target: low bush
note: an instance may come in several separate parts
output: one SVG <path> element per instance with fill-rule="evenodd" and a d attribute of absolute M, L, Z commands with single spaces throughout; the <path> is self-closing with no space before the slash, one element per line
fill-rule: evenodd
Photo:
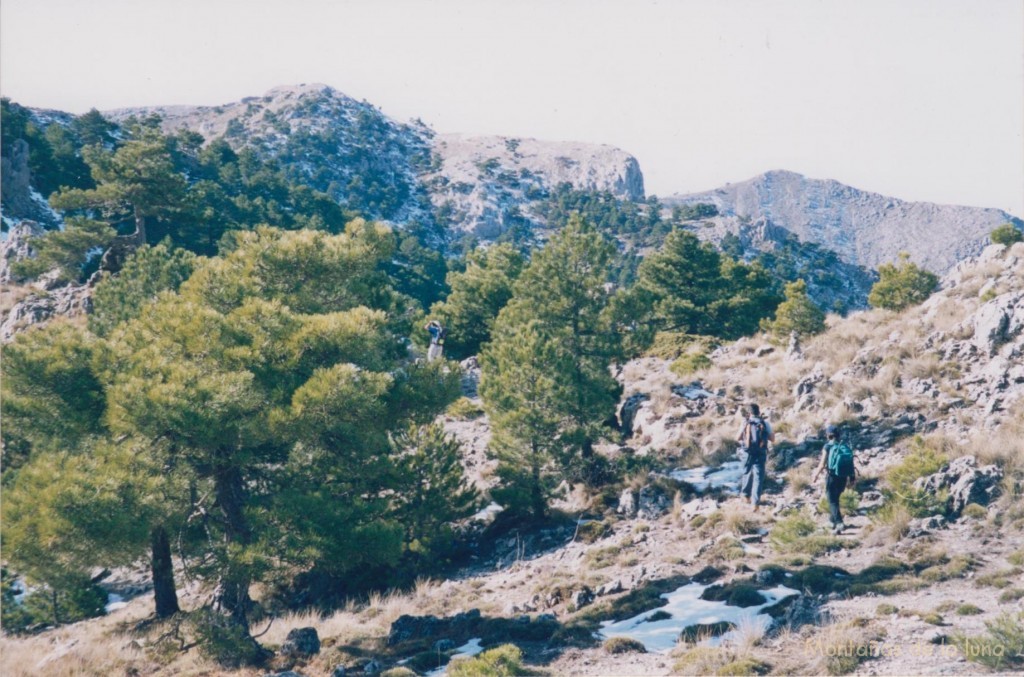
<path fill-rule="evenodd" d="M 522 652 L 516 645 L 506 644 L 484 652 L 477 657 L 466 659 L 456 659 L 449 663 L 446 674 L 450 677 L 507 677 L 532 674 L 522 665 Z"/>
<path fill-rule="evenodd" d="M 770 539 L 774 547 L 780 552 L 787 553 L 804 554 L 816 557 L 826 552 L 844 547 L 847 543 L 836 537 L 823 532 L 814 519 L 804 512 L 797 512 L 784 517 L 777 522 L 772 530 Z"/>
<path fill-rule="evenodd" d="M 954 644 L 958 647 L 966 659 L 978 663 L 994 670 L 1011 671 L 1024 668 L 1024 612 L 1015 614 L 1003 614 L 994 620 L 985 623 L 986 632 L 980 635 L 972 635 L 958 634 L 953 637 Z"/>
<path fill-rule="evenodd" d="M 448 406 L 446 413 L 454 418 L 461 420 L 470 420 L 478 418 L 484 414 L 484 410 L 480 404 L 466 397 L 461 397 Z"/>
<path fill-rule="evenodd" d="M 982 609 L 970 603 L 965 603 L 958 606 L 956 610 L 957 615 L 964 616 L 976 615 L 984 613 Z"/>
<path fill-rule="evenodd" d="M 610 654 L 637 653 L 646 653 L 646 648 L 642 643 L 634 639 L 625 637 L 615 637 L 607 639 L 602 646 L 605 652 Z"/>

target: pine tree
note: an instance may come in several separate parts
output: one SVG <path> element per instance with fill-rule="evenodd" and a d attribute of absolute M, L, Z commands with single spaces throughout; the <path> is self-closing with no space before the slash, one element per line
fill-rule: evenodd
<path fill-rule="evenodd" d="M 909 260 L 909 254 L 904 252 L 899 255 L 899 265 L 889 263 L 880 265 L 878 269 L 880 279 L 873 286 L 868 297 L 869 304 L 873 307 L 899 311 L 922 302 L 927 299 L 938 286 L 939 278 L 935 274 L 921 268 Z"/>
<path fill-rule="evenodd" d="M 463 472 L 461 446 L 456 438 L 447 434 L 440 425 L 433 424 L 426 426 L 415 426 L 396 435 L 392 441 L 392 451 L 400 478 L 399 483 L 404 489 L 395 495 L 394 518 L 405 527 L 403 549 L 415 559 L 414 564 L 417 569 L 436 567 L 443 558 L 452 538 L 451 523 L 469 516 L 477 509 L 479 493 L 468 482 Z"/>
<path fill-rule="evenodd" d="M 97 211 L 103 220 L 122 231 L 124 224 L 132 224 L 134 231 L 133 236 L 138 246 L 148 242 L 147 227 L 153 219 L 181 216 L 187 207 L 187 184 L 184 177 L 176 170 L 169 140 L 156 129 L 138 127 L 132 130 L 133 137 L 113 151 L 98 145 L 83 149 L 83 156 L 97 185 L 93 189 L 64 188 L 50 197 L 54 209 L 75 211 Z"/>
<path fill-rule="evenodd" d="M 808 297 L 806 282 L 801 279 L 786 285 L 784 292 L 785 300 L 777 307 L 774 321 L 762 320 L 762 328 L 773 333 L 777 338 L 784 339 L 794 333 L 800 336 L 805 336 L 820 333 L 825 330 L 825 313 Z"/>
<path fill-rule="evenodd" d="M 478 353 L 482 345 L 490 340 L 492 328 L 499 312 L 511 299 L 513 286 L 524 266 L 524 257 L 511 244 L 498 244 L 487 248 L 475 250 L 467 258 L 465 271 L 448 273 L 447 283 L 451 290 L 445 301 L 434 304 L 430 316 L 438 318 L 447 329 L 445 349 L 447 353 L 456 358 L 464 358 Z"/>
<path fill-rule="evenodd" d="M 702 242 L 692 233 L 678 229 L 671 232 L 659 251 L 647 257 L 639 266 L 637 283 L 630 293 L 635 313 L 639 313 L 638 329 L 646 329 L 647 335 L 660 331 L 713 336 L 734 339 L 754 332 L 762 319 L 770 315 L 780 300 L 766 271 L 759 264 L 747 265 L 720 253 L 709 243 Z"/>
<path fill-rule="evenodd" d="M 576 216 L 536 255 L 515 284 L 513 298 L 496 319 L 492 341 L 484 351 L 481 393 L 495 432 L 495 449 L 499 456 L 515 454 L 525 458 L 534 514 L 539 512 L 540 489 L 548 458 L 554 458 L 569 478 L 593 483 L 599 480 L 600 461 L 593 452 L 593 444 L 603 433 L 603 424 L 613 413 L 621 388 L 609 371 L 610 363 L 622 357 L 622 337 L 610 308 L 611 293 L 608 278 L 615 247 Z"/>

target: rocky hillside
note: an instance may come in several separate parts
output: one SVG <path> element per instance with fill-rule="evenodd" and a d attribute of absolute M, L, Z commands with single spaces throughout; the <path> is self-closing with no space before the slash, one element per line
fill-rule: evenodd
<path fill-rule="evenodd" d="M 491 240 L 524 220 L 531 226 L 542 222 L 530 207 L 563 181 L 583 190 L 610 191 L 619 198 L 638 200 L 644 197 L 643 178 L 637 161 L 625 152 L 607 146 L 498 137 L 467 137 L 460 135 L 437 135 L 420 121 L 404 124 L 387 117 L 369 103 L 359 102 L 323 84 L 303 85 L 274 88 L 262 96 L 214 107 L 169 106 L 125 109 L 105 112 L 114 121 L 159 114 L 165 130 L 189 129 L 210 140 L 224 136 L 234 147 L 248 146 L 276 158 L 305 182 L 366 215 L 402 223 L 415 220 L 430 221 L 441 215 L 447 228 Z"/>
<path fill-rule="evenodd" d="M 915 262 L 939 273 L 947 271 L 959 261 L 978 254 L 985 245 L 992 229 L 1008 221 L 1024 227 L 1024 222 L 1000 210 L 905 201 L 856 189 L 833 180 L 816 180 L 789 171 L 771 171 L 746 181 L 731 184 L 706 192 L 672 196 L 664 200 L 668 206 L 703 203 L 715 205 L 721 217 L 713 219 L 715 237 L 719 239 L 727 233 L 735 233 L 746 223 L 763 221 L 792 233 L 801 240 L 816 243 L 836 251 L 845 262 L 870 268 L 895 260 L 901 251 L 909 252 Z"/>
<path fill-rule="evenodd" d="M 1019 500 L 1024 471 L 1024 243 L 1009 249 L 995 245 L 949 273 L 931 300 L 902 314 L 873 310 L 835 319 L 826 333 L 784 349 L 757 336 L 723 346 L 712 355 L 714 363 L 683 380 L 662 359 L 642 358 L 622 366 L 621 434 L 612 434 L 599 451 L 632 470 L 623 482 L 594 495 L 566 485 L 558 505 L 563 517 L 541 526 L 485 527 L 503 510 L 496 504 L 481 512 L 472 562 L 442 580 L 420 582 L 414 590 L 354 602 L 330 615 L 300 612 L 278 617 L 260 641 L 278 650 L 269 667 L 236 674 L 369 675 L 400 667 L 398 674 L 443 674 L 445 665 L 506 644 L 501 661 L 556 675 L 857 674 L 945 674 L 1012 673 L 1024 668 L 1024 514 Z M 26 675 L 74 669 L 91 674 L 183 672 L 213 669 L 193 652 L 179 653 L 175 628 L 151 628 L 142 622 L 153 602 L 136 589 L 130 599 L 114 604 L 111 616 L 21 639 L 0 639 L 7 675 Z M 776 432 L 764 509 L 756 514 L 737 496 L 741 462 L 735 457 L 740 405 L 761 401 Z M 848 529 L 837 535 L 827 531 L 820 487 L 813 479 L 825 423 L 835 423 L 859 457 L 860 477 L 842 499 Z M 493 470 L 479 455 L 488 437 L 487 417 L 464 401 L 443 422 L 473 450 L 466 461 L 482 489 L 494 483 Z M 478 369 L 472 360 L 463 365 L 465 394 L 472 406 Z M 194 585 L 182 594 L 185 605 L 201 603 L 201 591 Z M 480 665 L 460 674 L 486 674 Z M 126 591 L 114 575 L 111 590 Z"/>

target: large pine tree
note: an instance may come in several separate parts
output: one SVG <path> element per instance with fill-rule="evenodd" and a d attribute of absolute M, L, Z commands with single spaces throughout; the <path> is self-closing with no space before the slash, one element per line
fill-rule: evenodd
<path fill-rule="evenodd" d="M 534 512 L 539 506 L 536 499 L 547 457 L 557 462 L 564 477 L 594 482 L 599 464 L 592 447 L 602 434 L 602 425 L 613 413 L 621 388 L 611 374 L 609 365 L 622 356 L 622 337 L 611 311 L 612 286 L 608 283 L 615 246 L 576 216 L 539 251 L 515 284 L 513 298 L 499 315 L 493 329 L 491 342 L 483 353 L 481 392 L 495 431 L 497 453 L 508 463 L 515 454 L 527 460 Z"/>

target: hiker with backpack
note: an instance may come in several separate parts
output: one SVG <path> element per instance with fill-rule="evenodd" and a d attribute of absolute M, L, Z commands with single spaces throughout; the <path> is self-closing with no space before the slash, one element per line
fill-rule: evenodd
<path fill-rule="evenodd" d="M 440 358 L 442 355 L 446 331 L 442 325 L 436 320 L 430 320 L 424 328 L 430 335 L 430 343 L 427 355 L 427 361 L 430 362 Z"/>
<path fill-rule="evenodd" d="M 815 483 L 823 471 L 827 470 L 825 489 L 830 511 L 830 518 L 833 532 L 839 534 L 845 527 L 840 509 L 840 497 L 845 489 L 856 477 L 856 470 L 853 452 L 848 445 L 839 440 L 838 429 L 833 425 L 828 425 L 825 430 L 827 441 L 823 448 L 822 456 L 813 477 Z"/>
<path fill-rule="evenodd" d="M 751 504 L 755 513 L 759 510 L 760 496 L 764 484 L 769 443 L 774 443 L 774 434 L 770 425 L 761 415 L 759 405 L 751 403 L 748 407 L 748 415 L 737 439 L 740 446 L 746 453 L 746 459 L 744 465 L 744 471 L 740 487 L 740 493 L 745 496 L 749 494 Z"/>

